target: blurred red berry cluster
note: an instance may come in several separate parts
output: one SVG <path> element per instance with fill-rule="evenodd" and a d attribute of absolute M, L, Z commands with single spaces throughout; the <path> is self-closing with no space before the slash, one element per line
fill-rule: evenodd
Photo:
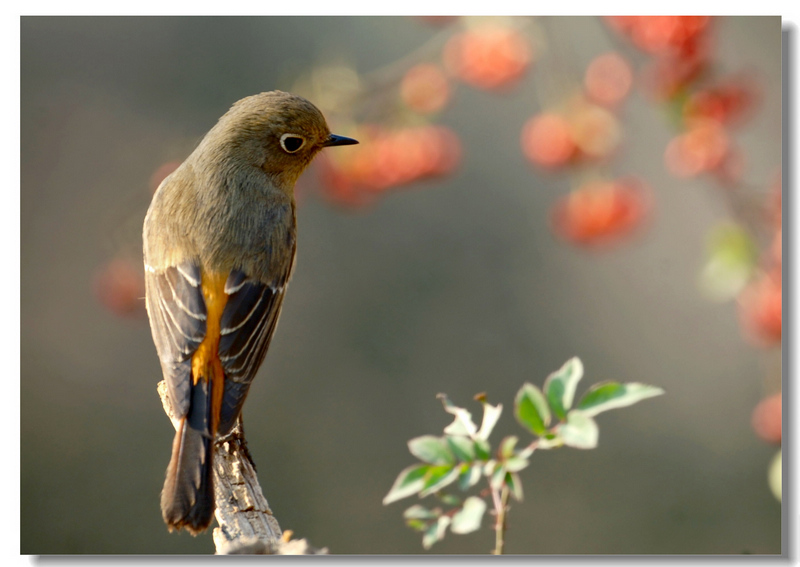
<path fill-rule="evenodd" d="M 397 95 L 400 105 L 390 109 L 389 115 L 351 129 L 359 131 L 352 134 L 361 143 L 345 152 L 327 153 L 317 159 L 316 169 L 320 178 L 324 196 L 330 201 L 349 206 L 365 206 L 387 190 L 430 178 L 444 176 L 454 172 L 461 158 L 461 143 L 455 132 L 445 126 L 430 123 L 431 117 L 445 109 L 452 99 L 456 81 L 476 88 L 496 91 L 511 88 L 524 74 L 535 60 L 533 46 L 526 36 L 507 21 L 494 18 L 474 18 L 463 28 L 454 30 L 450 38 L 424 61 L 415 63 L 405 70 L 398 83 Z M 459 18 L 417 18 L 432 25 L 445 25 L 455 22 Z M 599 136 L 585 129 L 584 140 L 595 136 L 594 145 L 588 151 L 598 152 Z"/>
<path fill-rule="evenodd" d="M 668 171 L 677 177 L 686 178 L 710 172 L 722 183 L 735 183 L 741 178 L 744 167 L 744 155 L 731 138 L 730 129 L 739 124 L 754 106 L 756 98 L 755 78 L 744 76 L 731 77 L 720 80 L 713 76 L 711 24 L 713 19 L 708 16 L 610 16 L 605 19 L 611 27 L 652 58 L 642 73 L 643 85 L 657 100 L 667 101 L 675 110 L 681 132 L 672 139 L 665 150 L 664 159 Z"/>
<path fill-rule="evenodd" d="M 524 156 L 537 167 L 553 172 L 580 166 L 594 166 L 608 162 L 622 141 L 622 126 L 617 113 L 620 105 L 629 94 L 633 84 L 633 70 L 627 60 L 617 52 L 607 52 L 596 56 L 588 65 L 583 77 L 582 90 L 556 107 L 547 109 L 531 117 L 523 126 L 520 140 Z M 556 235 L 575 245 L 588 246 L 607 245 L 620 240 L 642 224 L 650 209 L 651 193 L 645 183 L 633 177 L 611 180 L 591 181 L 583 184 L 555 204 L 550 213 L 551 226 Z"/>
<path fill-rule="evenodd" d="M 523 152 L 527 159 L 537 166 L 552 171 L 571 165 L 600 160 L 610 157 L 621 141 L 622 131 L 618 118 L 609 110 L 588 100 L 580 94 L 559 108 L 542 112 L 532 117 L 524 124 L 521 135 L 521 144 Z"/>
<path fill-rule="evenodd" d="M 575 95 L 557 107 L 545 110 L 533 116 L 524 124 L 521 135 L 521 144 L 524 155 L 535 165 L 550 170 L 556 170 L 567 166 L 607 159 L 618 146 L 622 137 L 622 128 L 618 117 L 613 111 L 627 96 L 632 85 L 632 70 L 627 61 L 618 53 L 610 52 L 597 56 L 588 66 L 583 80 L 584 91 Z"/>
<path fill-rule="evenodd" d="M 642 225 L 649 212 L 651 204 L 651 193 L 649 187 L 639 179 L 630 177 L 607 181 L 592 181 L 583 184 L 566 196 L 560 199 L 551 210 L 550 219 L 553 231 L 560 237 L 573 244 L 594 246 L 607 245 L 617 241 Z"/>
<path fill-rule="evenodd" d="M 708 120 L 712 120 L 723 126 L 730 127 L 740 125 L 753 110 L 757 99 L 756 84 L 755 78 L 744 75 L 736 75 L 718 81 L 713 85 L 693 92 L 688 98 L 683 106 L 683 120 L 687 125 Z"/>
<path fill-rule="evenodd" d="M 782 249 L 781 178 L 779 177 L 772 189 L 773 205 L 769 215 L 772 222 L 773 236 L 770 244 L 761 252 L 760 267 L 755 276 L 739 295 L 737 299 L 740 322 L 746 338 L 754 344 L 765 347 L 780 346 L 782 335 Z"/>
<path fill-rule="evenodd" d="M 363 127 L 356 136 L 361 143 L 346 152 L 329 152 L 318 157 L 318 173 L 325 188 L 325 196 L 336 203 L 353 206 L 365 205 L 372 202 L 375 197 L 389 189 L 406 185 L 426 179 L 448 175 L 456 169 L 461 157 L 461 146 L 458 136 L 446 126 L 430 125 L 392 129 L 373 125 Z"/>
<path fill-rule="evenodd" d="M 710 26 L 712 19 L 708 16 L 607 16 L 606 20 L 612 29 L 631 41 L 634 46 L 653 57 L 643 76 L 648 89 L 656 98 L 667 99 L 673 97 L 683 88 L 701 76 L 707 69 L 710 63 L 711 47 Z"/>
<path fill-rule="evenodd" d="M 534 53 L 531 45 L 520 32 L 510 27 L 491 23 L 487 23 L 465 31 L 452 37 L 445 47 L 443 57 L 446 68 L 457 78 L 474 87 L 491 90 L 507 89 L 520 79 L 533 61 Z"/>
<path fill-rule="evenodd" d="M 683 131 L 671 140 L 665 151 L 665 164 L 670 173 L 678 177 L 691 177 L 704 173 L 711 173 L 720 181 L 726 184 L 736 184 L 742 177 L 744 166 L 744 155 L 732 139 L 731 130 L 742 123 L 744 119 L 755 107 L 757 96 L 755 82 L 752 77 L 736 76 L 719 81 L 710 86 L 696 89 L 681 100 L 679 124 Z"/>
<path fill-rule="evenodd" d="M 686 55 L 697 51 L 697 45 L 706 42 L 705 34 L 711 20 L 710 16 L 606 16 L 607 20 L 614 29 L 627 36 L 639 49 L 654 55 L 662 55 L 669 53 Z"/>
<path fill-rule="evenodd" d="M 745 157 L 733 138 L 732 131 L 744 122 L 757 105 L 759 90 L 755 77 L 743 74 L 720 77 L 716 75 L 712 57 L 711 18 L 706 16 L 612 16 L 605 19 L 611 27 L 652 58 L 643 75 L 643 85 L 656 99 L 666 102 L 676 118 L 679 131 L 667 145 L 664 155 L 665 166 L 672 175 L 685 179 L 708 173 L 724 185 L 733 186 L 739 184 L 744 173 Z M 780 344 L 782 299 L 780 245 L 781 224 L 779 211 L 776 216 L 774 243 L 769 250 L 763 252 L 760 267 L 738 296 L 739 317 L 744 334 L 753 343 L 765 346 Z M 774 191 L 780 199 L 780 186 Z"/>
<path fill-rule="evenodd" d="M 689 129 L 673 138 L 667 146 L 664 156 L 666 166 L 669 172 L 678 177 L 692 177 L 702 173 L 719 171 L 723 166 L 731 148 L 729 137 L 722 125 L 712 120 L 696 121 Z"/>
<path fill-rule="evenodd" d="M 771 205 L 766 212 L 772 231 L 772 240 L 761 252 L 760 267 L 751 281 L 738 296 L 737 302 L 740 324 L 746 339 L 753 344 L 765 348 L 780 347 L 782 337 L 782 180 L 779 174 L 770 191 Z M 779 392 L 761 400 L 755 408 L 751 417 L 751 424 L 757 435 L 767 443 L 780 444 L 782 439 L 782 396 Z"/>
<path fill-rule="evenodd" d="M 780 276 L 780 271 L 769 270 L 759 274 L 740 294 L 738 298 L 739 316 L 745 336 L 755 344 L 766 346 L 780 345 L 782 334 L 782 288 Z"/>

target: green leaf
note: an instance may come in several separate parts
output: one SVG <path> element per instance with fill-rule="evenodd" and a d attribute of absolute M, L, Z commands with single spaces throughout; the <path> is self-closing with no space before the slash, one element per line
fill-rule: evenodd
<path fill-rule="evenodd" d="M 450 528 L 453 533 L 460 534 L 465 534 L 473 532 L 479 529 L 481 524 L 482 518 L 487 507 L 486 503 L 483 499 L 476 496 L 471 496 L 465 500 L 462 509 L 453 515 L 452 522 Z"/>
<path fill-rule="evenodd" d="M 721 301 L 726 301 L 733 298 L 743 289 L 750 279 L 755 269 L 758 256 L 758 248 L 747 230 L 737 224 L 726 222 L 709 230 L 707 245 L 707 261 L 700 274 L 698 282 L 701 290 L 712 300 Z"/>
<path fill-rule="evenodd" d="M 541 391 L 535 386 L 527 382 L 519 390 L 515 399 L 515 416 L 521 425 L 525 427 L 533 433 L 540 436 L 544 435 L 550 422 L 551 416 L 547 402 Z"/>
<path fill-rule="evenodd" d="M 536 449 L 548 449 L 557 448 L 563 446 L 564 444 L 563 440 L 557 435 L 548 434 L 544 437 L 541 437 L 538 441 Z M 520 452 L 522 456 L 527 456 L 524 452 Z"/>
<path fill-rule="evenodd" d="M 474 447 L 476 459 L 484 461 L 490 459 L 491 448 L 487 440 L 483 439 L 474 439 Z"/>
<path fill-rule="evenodd" d="M 406 519 L 406 525 L 410 528 L 416 531 L 424 531 L 429 525 L 427 521 L 416 519 Z"/>
<path fill-rule="evenodd" d="M 462 502 L 460 498 L 456 495 L 442 492 L 437 492 L 435 495 L 443 505 L 450 506 L 460 506 Z"/>
<path fill-rule="evenodd" d="M 592 386 L 581 399 L 577 407 L 586 415 L 591 417 L 608 410 L 629 406 L 642 400 L 665 393 L 661 388 L 638 383 L 629 383 L 623 384 L 616 382 L 604 382 Z"/>
<path fill-rule="evenodd" d="M 451 521 L 449 516 L 444 515 L 439 517 L 439 519 L 430 526 L 423 536 L 422 544 L 424 549 L 429 549 L 435 543 L 443 539 L 447 528 Z"/>
<path fill-rule="evenodd" d="M 475 445 L 473 441 L 467 437 L 455 436 L 447 436 L 446 440 L 451 450 L 454 454 L 457 460 L 464 462 L 472 462 L 475 458 Z"/>
<path fill-rule="evenodd" d="M 497 490 L 501 488 L 505 480 L 506 472 L 507 472 L 504 466 L 500 465 L 495 468 L 491 475 L 490 481 L 489 481 L 491 488 Z"/>
<path fill-rule="evenodd" d="M 455 457 L 446 440 L 443 438 L 430 435 L 426 435 L 412 439 L 408 442 L 408 446 L 411 453 L 422 461 L 428 463 L 435 465 L 451 465 L 455 463 Z"/>
<path fill-rule="evenodd" d="M 529 464 L 528 459 L 517 456 L 513 456 L 508 458 L 504 461 L 504 466 L 506 470 L 510 472 L 515 473 L 526 468 Z"/>
<path fill-rule="evenodd" d="M 574 398 L 575 391 L 578 383 L 583 376 L 584 370 L 581 360 L 577 357 L 574 357 L 569 360 L 557 371 L 548 376 L 544 384 L 544 392 L 552 410 L 560 420 L 566 419 L 566 412 L 571 408 Z"/>
<path fill-rule="evenodd" d="M 501 443 L 498 451 L 500 458 L 505 459 L 513 455 L 514 453 L 514 448 L 518 440 L 517 436 L 506 436 Z"/>
<path fill-rule="evenodd" d="M 404 511 L 403 516 L 406 519 L 432 519 L 437 517 L 441 514 L 441 510 L 437 511 L 430 510 L 419 504 L 415 504 Z"/>
<path fill-rule="evenodd" d="M 509 472 L 506 476 L 505 480 L 508 487 L 512 496 L 518 501 L 523 501 L 523 493 L 522 484 L 518 474 L 513 472 Z"/>
<path fill-rule="evenodd" d="M 596 422 L 586 413 L 579 410 L 573 410 L 568 413 L 566 422 L 558 426 L 558 432 L 565 445 L 581 449 L 591 449 L 597 446 L 599 431 Z"/>
<path fill-rule="evenodd" d="M 451 465 L 445 465 L 441 466 L 432 466 L 426 476 L 423 488 L 418 495 L 422 498 L 434 493 L 457 480 L 460 472 L 460 467 L 455 467 Z"/>
<path fill-rule="evenodd" d="M 442 401 L 444 409 L 455 416 L 454 421 L 444 429 L 444 433 L 449 435 L 474 436 L 477 430 L 477 426 L 473 423 L 471 413 L 465 409 L 454 405 L 449 399 L 446 394 L 441 393 L 436 396 Z"/>
<path fill-rule="evenodd" d="M 418 464 L 406 468 L 399 474 L 388 494 L 383 498 L 383 504 L 385 505 L 409 496 L 418 492 L 423 489 L 425 482 L 424 478 L 430 468 L 430 465 Z"/>
<path fill-rule="evenodd" d="M 484 413 L 481 426 L 475 437 L 478 439 L 486 440 L 490 435 L 502 412 L 502 404 L 498 404 L 494 407 L 486 401 L 485 398 L 481 398 Z"/>
<path fill-rule="evenodd" d="M 482 464 L 478 463 L 475 463 L 470 465 L 466 464 L 462 466 L 459 478 L 459 486 L 463 492 L 476 484 L 480 480 L 482 471 Z"/>

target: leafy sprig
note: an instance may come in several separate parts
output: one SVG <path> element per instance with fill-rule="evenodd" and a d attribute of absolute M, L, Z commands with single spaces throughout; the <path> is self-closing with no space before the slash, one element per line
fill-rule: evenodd
<path fill-rule="evenodd" d="M 598 445 L 599 429 L 594 418 L 600 413 L 634 404 L 645 399 L 663 394 L 663 389 L 639 383 L 602 382 L 591 386 L 575 405 L 575 393 L 584 371 L 582 361 L 575 356 L 546 378 L 542 389 L 528 382 L 523 384 L 514 399 L 514 415 L 519 424 L 535 438 L 520 449 L 518 436 L 507 436 L 501 440 L 496 451 L 492 452 L 489 438 L 502 413 L 503 404 L 491 405 L 484 393 L 474 397 L 482 404 L 483 415 L 480 427 L 473 422 L 471 413 L 465 408 L 457 406 L 444 394 L 438 394 L 445 411 L 453 416 L 453 421 L 445 427 L 442 436 L 424 435 L 408 441 L 409 452 L 421 461 L 406 468 L 400 473 L 383 501 L 385 505 L 416 494 L 421 498 L 434 495 L 439 503 L 431 509 L 416 503 L 403 513 L 407 526 L 423 534 L 422 544 L 425 550 L 444 538 L 448 527 L 452 533 L 465 534 L 477 531 L 480 527 L 490 499 L 495 522 L 496 545 L 493 553 L 502 554 L 509 497 L 522 502 L 523 488 L 519 473 L 528 467 L 534 451 L 565 446 L 581 449 L 592 449 Z M 446 488 L 456 486 L 463 492 L 468 492 L 479 484 L 483 478 L 485 485 L 478 493 L 464 498 L 445 492 Z"/>

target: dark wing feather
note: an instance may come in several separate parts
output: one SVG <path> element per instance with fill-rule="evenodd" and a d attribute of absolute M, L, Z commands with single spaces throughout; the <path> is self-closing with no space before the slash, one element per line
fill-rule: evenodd
<path fill-rule="evenodd" d="M 224 436 L 234 424 L 240 412 L 250 385 L 265 356 L 279 317 L 284 293 L 285 278 L 278 284 L 272 285 L 248 278 L 240 270 L 233 270 L 226 283 L 226 292 L 229 296 L 221 320 L 221 335 L 219 347 L 219 354 L 226 376 L 225 389 L 218 432 Z"/>
<path fill-rule="evenodd" d="M 160 270 L 146 269 L 147 308 L 150 319 L 152 333 L 161 364 L 173 410 L 177 418 L 185 416 L 189 410 L 191 375 L 191 358 L 204 338 L 206 331 L 206 308 L 202 293 L 199 267 L 190 262 Z"/>

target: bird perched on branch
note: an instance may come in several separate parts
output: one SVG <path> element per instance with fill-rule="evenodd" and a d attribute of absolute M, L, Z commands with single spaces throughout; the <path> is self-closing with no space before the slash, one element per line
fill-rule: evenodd
<path fill-rule="evenodd" d="M 274 90 L 245 98 L 235 103 L 210 130 L 187 160 L 163 181 L 155 193 L 144 222 L 143 234 L 147 308 L 153 339 L 156 346 L 174 415 L 179 418 L 161 499 L 162 516 L 170 530 L 184 528 L 194 535 L 208 528 L 214 514 L 213 455 L 215 438 L 230 431 L 240 414 L 250 385 L 264 358 L 279 318 L 283 299 L 294 265 L 296 246 L 295 182 L 317 153 L 325 147 L 355 144 L 356 140 L 331 134 L 322 113 L 305 98 Z"/>

